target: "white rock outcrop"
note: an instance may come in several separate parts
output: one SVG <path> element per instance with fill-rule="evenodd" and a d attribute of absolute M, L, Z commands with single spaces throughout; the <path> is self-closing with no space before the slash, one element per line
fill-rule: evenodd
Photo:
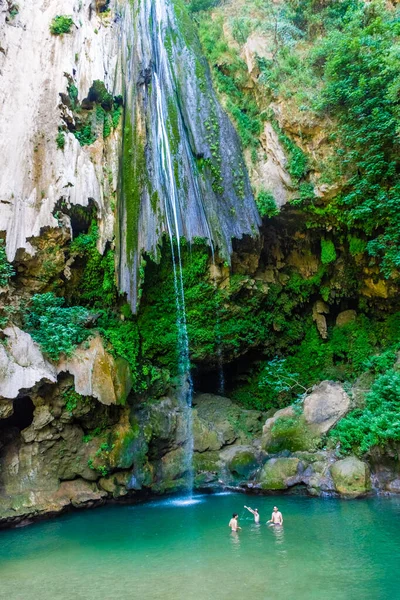
<path fill-rule="evenodd" d="M 57 380 L 57 368 L 44 358 L 39 346 L 35 343 L 30 335 L 17 327 L 13 326 L 5 329 L 4 332 L 6 336 L 6 345 L 0 344 L 0 398 L 13 399 L 17 397 L 21 391 L 31 389 L 43 382 L 55 383 Z"/>
<path fill-rule="evenodd" d="M 0 231 L 6 231 L 6 246 L 8 259 L 12 261 L 20 248 L 32 255 L 36 252 L 31 239 L 39 235 L 43 227 L 58 227 L 58 220 L 52 215 L 56 202 L 61 198 L 72 204 L 88 205 L 89 199 L 94 201 L 101 217 L 99 246 L 104 246 L 106 240 L 112 238 L 113 226 L 112 210 L 107 206 L 103 186 L 104 153 L 116 187 L 118 135 L 110 136 L 103 148 L 103 142 L 82 148 L 72 133 L 66 133 L 64 150 L 59 149 L 55 141 L 61 121 L 60 93 L 66 93 L 68 83 L 65 73 L 74 77 L 81 101 L 86 96 L 93 81 L 97 79 L 104 81 L 109 90 L 116 94 L 120 92 L 120 84 L 116 74 L 119 54 L 118 37 L 119 25 L 110 19 L 98 17 L 90 0 L 77 0 L 73 2 L 66 0 L 21 0 L 18 4 L 18 13 L 11 19 L 8 11 L 9 3 L 4 0 L 0 0 L 0 154 L 1 159 L 0 178 Z M 51 34 L 49 27 L 55 15 L 67 15 L 73 18 L 74 24 L 70 33 L 56 36 Z"/>
<path fill-rule="evenodd" d="M 60 360 L 58 364 L 54 364 L 45 359 L 39 347 L 30 335 L 17 327 L 13 326 L 5 329 L 6 345 L 0 344 L 0 399 L 14 400 L 23 392 L 33 390 L 43 383 L 56 383 L 59 374 L 65 372 L 74 376 L 74 383 L 76 392 L 84 396 L 92 396 L 105 405 L 116 404 L 125 400 L 132 386 L 129 364 L 123 359 L 114 359 L 105 349 L 99 335 L 90 339 L 88 347 L 81 347 L 77 349 L 72 357 Z"/>

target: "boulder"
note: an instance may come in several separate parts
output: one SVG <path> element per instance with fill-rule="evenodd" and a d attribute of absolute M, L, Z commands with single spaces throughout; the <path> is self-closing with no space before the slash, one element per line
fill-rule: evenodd
<path fill-rule="evenodd" d="M 220 459 L 232 475 L 236 477 L 247 478 L 258 466 L 258 462 L 256 453 L 253 447 L 249 446 L 235 446 L 228 448 L 220 453 Z"/>
<path fill-rule="evenodd" d="M 262 489 L 275 490 L 286 489 L 298 481 L 295 481 L 298 469 L 299 463 L 300 462 L 298 458 L 274 458 L 267 461 L 262 470 L 260 476 L 260 485 Z"/>
<path fill-rule="evenodd" d="M 355 310 L 345 310 L 347 311 L 340 312 L 337 317 L 336 320 L 336 326 L 341 327 L 350 323 L 355 322 L 357 318 L 357 314 Z"/>
<path fill-rule="evenodd" d="M 312 393 L 305 398 L 303 406 L 303 412 L 306 423 L 314 435 L 322 435 L 328 432 L 348 411 L 350 407 L 350 398 L 340 384 L 324 381 L 313 389 Z"/>
<path fill-rule="evenodd" d="M 70 503 L 76 508 L 88 503 L 98 502 L 108 495 L 105 491 L 99 489 L 96 484 L 80 479 L 76 479 L 72 481 L 63 481 L 60 485 L 59 489 L 54 496 L 54 501 L 63 505 L 66 505 Z"/>
<path fill-rule="evenodd" d="M 219 450 L 222 446 L 222 437 L 216 430 L 210 429 L 209 425 L 198 417 L 195 409 L 194 408 L 193 423 L 194 449 L 195 452 L 200 452 Z"/>
<path fill-rule="evenodd" d="M 369 470 L 368 465 L 354 456 L 350 456 L 333 464 L 331 468 L 331 473 L 336 491 L 342 495 L 348 497 L 357 497 L 365 494 L 370 490 L 371 486 Z"/>
<path fill-rule="evenodd" d="M 293 452 L 300 451 L 313 450 L 320 439 L 308 428 L 303 415 L 296 412 L 292 406 L 286 408 L 278 411 L 269 420 L 268 418 L 263 428 L 262 447 L 269 452 L 279 452 L 285 450 Z"/>

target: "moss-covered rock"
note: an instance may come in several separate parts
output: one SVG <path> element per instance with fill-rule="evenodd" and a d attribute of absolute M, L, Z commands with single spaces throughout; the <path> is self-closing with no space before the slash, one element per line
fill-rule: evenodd
<path fill-rule="evenodd" d="M 342 460 L 336 462 L 331 468 L 331 473 L 336 491 L 344 496 L 353 497 L 361 496 L 367 493 L 371 488 L 371 483 L 368 465 L 354 456 L 350 456 Z"/>
<path fill-rule="evenodd" d="M 287 489 L 291 484 L 289 480 L 297 475 L 299 460 L 298 458 L 275 458 L 269 460 L 263 467 L 260 477 L 260 484 L 262 489 L 276 490 Z"/>

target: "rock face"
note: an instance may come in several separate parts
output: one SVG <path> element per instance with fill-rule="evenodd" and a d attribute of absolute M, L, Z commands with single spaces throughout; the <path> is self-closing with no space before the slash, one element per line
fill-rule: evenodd
<path fill-rule="evenodd" d="M 35 239 L 45 227 L 58 227 L 58 222 L 53 213 L 57 202 L 62 199 L 66 203 L 88 206 L 91 198 L 102 217 L 99 245 L 103 247 L 106 240 L 113 237 L 113 215 L 107 199 L 107 183 L 103 185 L 105 165 L 110 171 L 115 189 L 118 170 L 118 135 L 111 135 L 106 144 L 99 140 L 94 146 L 81 146 L 72 133 L 66 133 L 64 149 L 58 148 L 56 142 L 58 128 L 62 126 L 60 92 L 67 96 L 68 74 L 79 92 L 79 99 L 85 98 L 94 79 L 103 81 L 112 93 L 120 93 L 120 79 L 116 73 L 119 51 L 118 42 L 120 23 L 97 15 L 92 9 L 92 0 L 83 0 L 74 6 L 64 0 L 57 0 L 47 3 L 40 0 L 28 0 L 18 5 L 18 13 L 11 19 L 7 19 L 6 3 L 2 3 L 0 13 L 0 108 L 2 116 L 0 127 L 0 154 L 2 161 L 0 176 L 0 231 L 6 231 L 7 258 L 12 261 L 20 248 L 32 255 L 36 252 Z M 56 15 L 70 15 L 74 21 L 70 33 L 62 35 L 51 35 L 49 26 Z"/>
<path fill-rule="evenodd" d="M 123 143 L 123 169 L 121 199 L 119 241 L 119 268 L 120 288 L 126 292 L 134 310 L 137 302 L 138 273 L 141 250 L 157 256 L 157 244 L 164 233 L 177 239 L 183 236 L 189 241 L 197 237 L 204 238 L 218 246 L 223 256 L 229 261 L 232 248 L 232 238 L 240 238 L 245 234 L 254 235 L 257 231 L 260 220 L 254 200 L 236 132 L 217 101 L 207 64 L 202 54 L 197 35 L 182 0 L 133 0 L 131 12 L 126 11 L 122 47 L 127 50 L 122 60 L 127 66 L 125 73 L 126 106 L 125 133 Z"/>
<path fill-rule="evenodd" d="M 64 373 L 69 373 L 74 376 L 74 383 L 76 392 L 84 396 L 92 396 L 105 405 L 124 403 L 132 387 L 131 377 L 128 363 L 122 358 L 115 359 L 105 350 L 100 336 L 94 336 L 90 341 L 88 348 L 78 348 L 72 357 L 63 359 L 57 364 L 50 363 L 43 355 L 39 347 L 33 340 L 29 334 L 15 326 L 4 329 L 7 342 L 6 346 L 0 345 L 0 398 L 9 399 L 17 398 L 20 392 L 37 389 L 40 384 L 46 383 L 55 383 L 59 374 Z"/>

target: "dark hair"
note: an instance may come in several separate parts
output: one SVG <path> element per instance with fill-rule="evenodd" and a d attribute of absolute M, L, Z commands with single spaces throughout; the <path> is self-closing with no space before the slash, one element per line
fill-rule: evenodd
<path fill-rule="evenodd" d="M 238 517 L 238 514 L 237 513 L 233 513 L 233 518 Z"/>

